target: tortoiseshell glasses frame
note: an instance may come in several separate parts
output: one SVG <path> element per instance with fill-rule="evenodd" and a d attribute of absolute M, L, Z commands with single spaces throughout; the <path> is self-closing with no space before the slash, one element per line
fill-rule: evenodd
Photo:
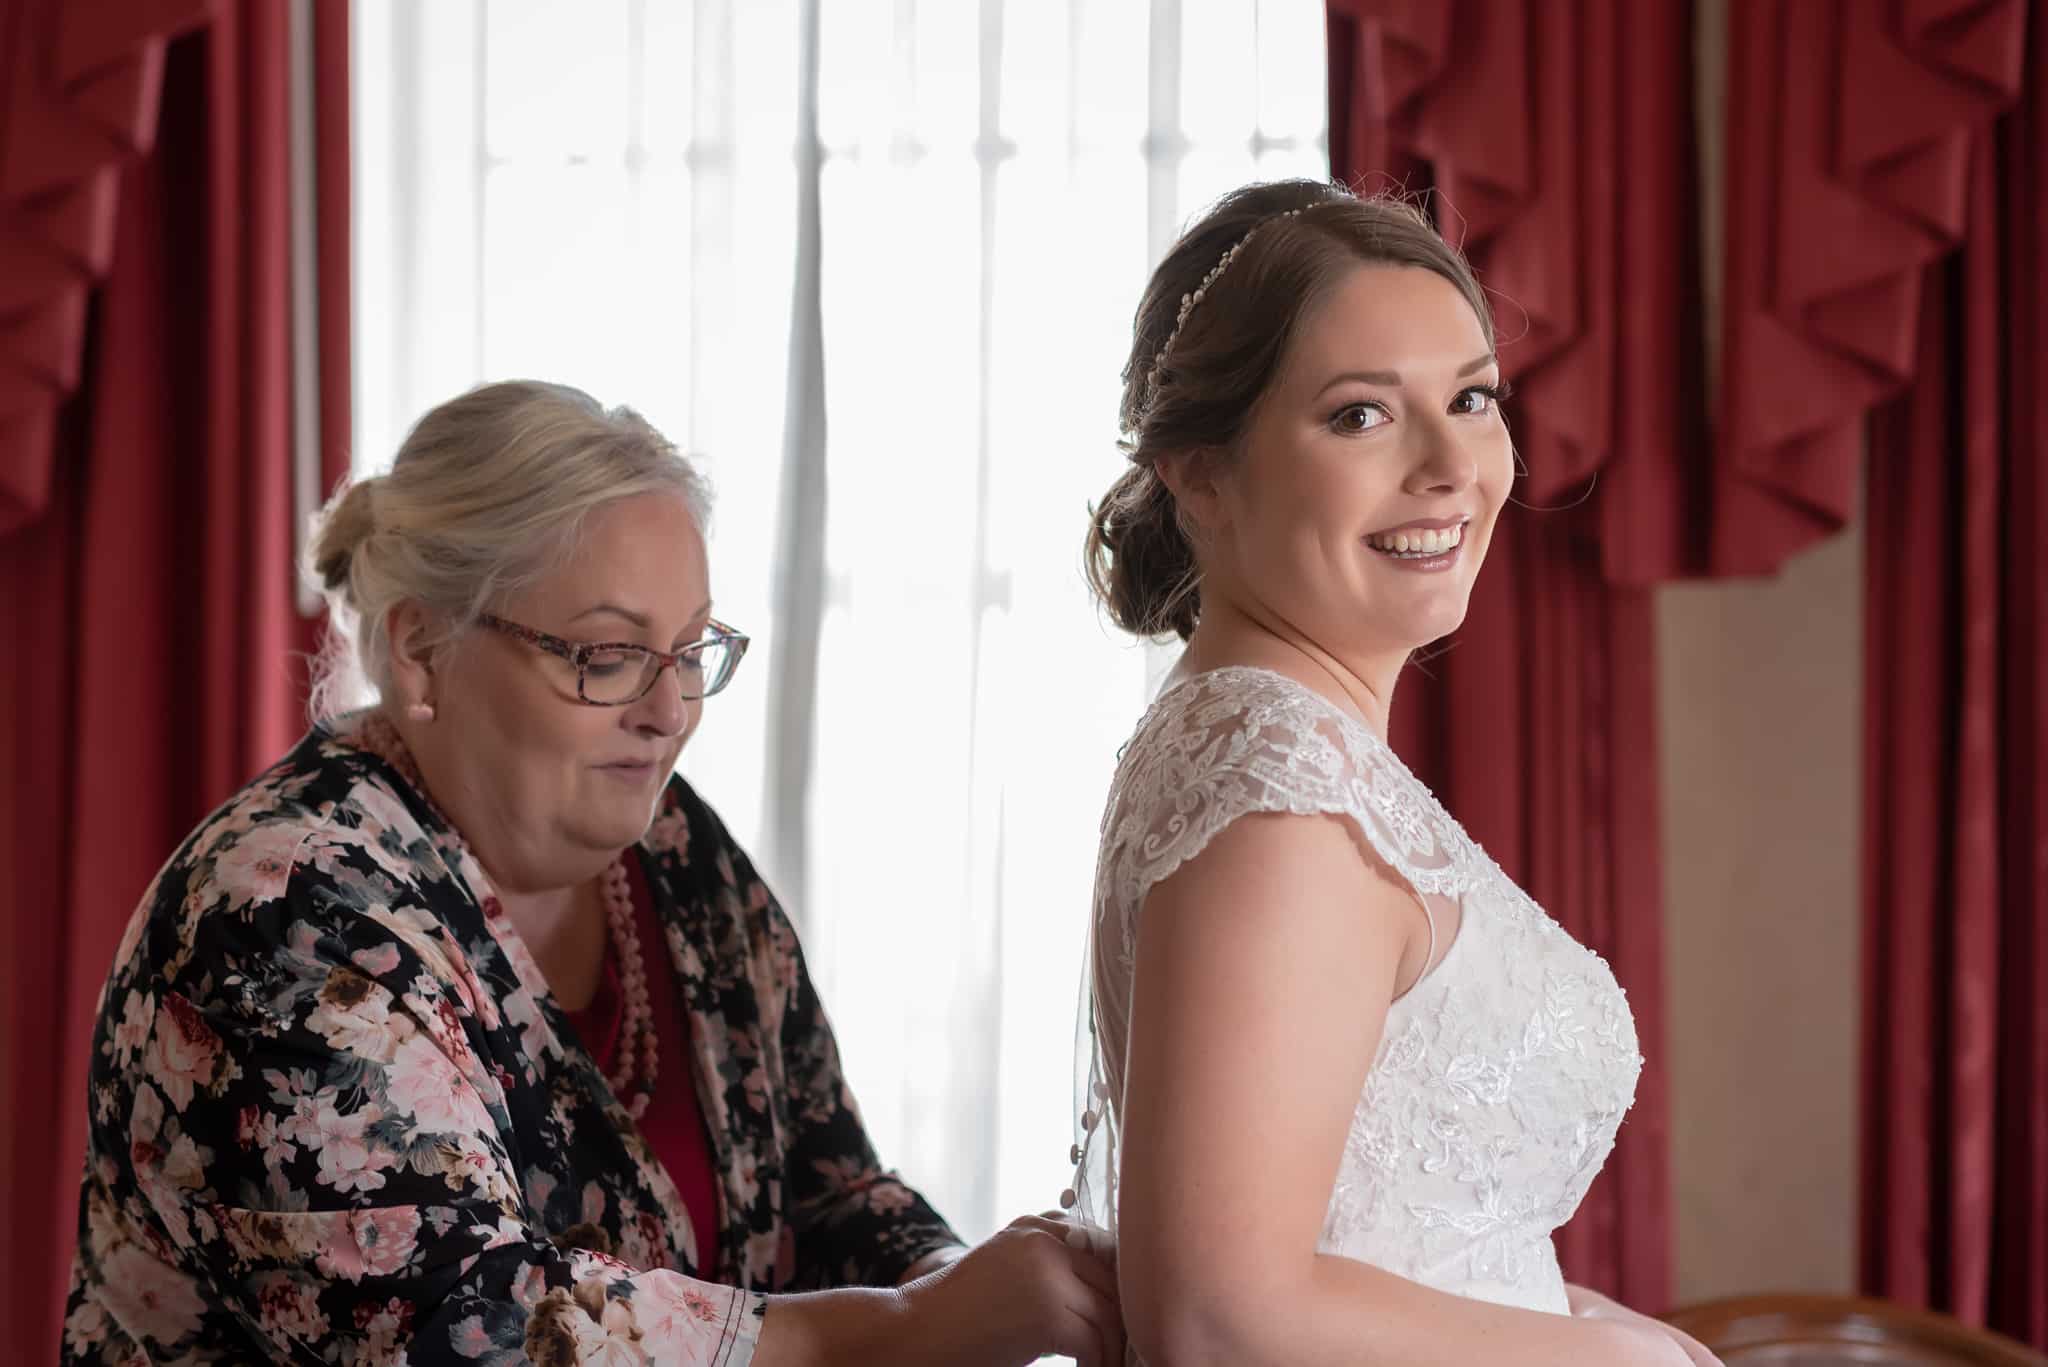
<path fill-rule="evenodd" d="M 586 705 L 607 707 L 629 705 L 647 695 L 664 670 L 674 668 L 684 701 L 702 699 L 719 693 L 730 681 L 750 642 L 750 637 L 715 619 L 708 622 L 705 638 L 668 653 L 629 642 L 575 643 L 485 612 L 477 618 L 480 624 L 526 643 L 569 663 L 577 670 L 577 699 Z"/>

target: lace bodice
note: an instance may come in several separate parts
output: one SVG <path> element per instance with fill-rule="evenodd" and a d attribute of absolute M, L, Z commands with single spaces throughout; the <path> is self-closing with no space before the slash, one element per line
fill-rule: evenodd
<path fill-rule="evenodd" d="M 1270 671 L 1234 667 L 1198 676 L 1168 692 L 1147 712 L 1122 757 L 1104 816 L 1094 902 L 1090 1008 L 1077 1187 L 1084 1214 L 1114 1229 L 1117 1122 L 1114 1104 L 1122 1072 L 1137 921 L 1146 893 L 1239 817 L 1259 811 L 1341 815 L 1352 821 L 1387 868 L 1425 897 L 1453 900 L 1462 912 L 1455 938 L 1433 969 L 1388 1008 L 1382 1040 L 1357 1105 L 1327 1211 L 1320 1249 L 1368 1262 L 1442 1290 L 1535 1309 L 1568 1310 L 1550 1236 L 1574 1211 L 1608 1155 L 1633 1095 L 1642 1060 L 1626 998 L 1602 958 L 1574 941 L 1498 868 L 1380 739 L 1314 691 Z"/>

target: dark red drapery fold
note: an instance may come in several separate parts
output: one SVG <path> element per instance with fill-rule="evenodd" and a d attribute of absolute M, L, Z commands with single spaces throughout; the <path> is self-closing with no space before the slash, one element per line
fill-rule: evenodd
<path fill-rule="evenodd" d="M 154 150 L 107 167 L 110 235 L 73 395 L 53 395 L 46 488 L 0 535 L 0 643 L 14 663 L 0 673 L 0 859 L 17 886 L 0 928 L 0 990 L 7 1012 L 0 1040 L 0 1109 L 12 1118 L 0 1157 L 0 1223 L 13 1232 L 0 1255 L 0 1316 L 25 1360 L 52 1361 L 75 1217 L 90 1023 L 114 943 L 156 869 L 199 818 L 288 745 L 301 728 L 304 677 L 293 656 L 313 646 L 314 627 L 294 606 L 288 7 L 265 0 L 215 0 L 199 26 L 164 44 Z M 319 261 L 319 392 L 323 487 L 344 469 L 348 404 L 346 3 L 324 0 L 314 7 Z M 33 260 L 0 258 L 0 291 L 12 297 L 71 289 L 78 278 L 31 278 Z M 124 8 L 161 17 L 178 8 L 166 3 L 89 6 L 101 18 Z M 37 21 L 17 4 L 4 17 L 17 28 Z"/>
<path fill-rule="evenodd" d="M 2027 42 L 2025 91 L 2014 115 L 1968 136 L 1957 222 L 1960 254 L 1925 273 L 1905 395 L 1870 418 L 1865 851 L 1866 920 L 1861 1258 L 1865 1291 L 1945 1310 L 2048 1349 L 2048 474 L 2048 250 L 2048 89 L 2048 17 L 2036 12 Z"/>
<path fill-rule="evenodd" d="M 1429 0 L 1333 0 L 1328 8 L 1333 169 L 1356 184 L 1430 192 L 1440 226 L 1469 253 L 1496 302 L 1503 366 L 1518 390 L 1509 414 L 1528 473 L 1517 495 L 1544 511 L 1509 510 L 1465 625 L 1447 651 L 1412 670 L 1395 711 L 1395 743 L 1482 842 L 1571 930 L 1606 956 L 1631 996 L 1648 1065 L 1613 1159 L 1559 1242 L 1569 1276 L 1654 1312 L 1670 1301 L 1671 1262 L 1651 582 L 1703 567 L 1705 548 L 1689 505 L 1704 483 L 1690 6 L 1586 0 L 1570 5 Z"/>
<path fill-rule="evenodd" d="M 2028 0 L 1842 0 L 1831 4 L 1730 0 L 1721 387 L 1713 507 L 1713 564 L 1721 573 L 1761 574 L 1846 524 L 1853 513 L 1863 464 L 1864 415 L 1913 376 L 1924 268 L 1953 250 L 1964 234 L 1970 149 L 1975 135 L 2018 96 Z"/>
<path fill-rule="evenodd" d="M 107 272 L 113 248 L 121 167 L 152 143 L 167 39 L 204 19 L 209 0 L 159 0 L 155 3 L 58 4 L 40 0 L 7 0 L 0 4 L 0 537 L 40 515 L 52 494 L 58 406 L 78 387 L 90 293 Z"/>

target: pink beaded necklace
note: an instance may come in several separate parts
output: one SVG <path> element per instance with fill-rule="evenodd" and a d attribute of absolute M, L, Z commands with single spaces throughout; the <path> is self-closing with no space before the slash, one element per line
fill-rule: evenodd
<path fill-rule="evenodd" d="M 658 1073 L 658 1040 L 639 938 L 636 930 L 625 851 L 602 874 L 602 889 L 612 946 L 618 960 L 625 1009 L 615 1070 L 606 1077 L 614 1093 L 623 1099 L 632 1091 L 627 1110 L 637 1122 L 645 1113 Z M 440 821 L 461 841 L 461 833 L 434 801 L 407 746 L 387 718 L 374 715 L 364 720 L 350 740 L 360 749 L 382 758 L 419 794 Z"/>

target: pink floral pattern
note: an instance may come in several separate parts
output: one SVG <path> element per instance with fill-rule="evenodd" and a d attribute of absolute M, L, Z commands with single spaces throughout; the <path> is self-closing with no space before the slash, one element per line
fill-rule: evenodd
<path fill-rule="evenodd" d="M 924 1200 L 878 1163 L 845 1084 L 833 1038 L 786 917 L 710 809 L 678 778 L 639 850 L 683 998 L 721 1183 L 720 1240 L 699 1260 L 680 1195 L 577 1040 L 478 870 L 430 810 L 384 763 L 320 730 L 203 824 L 156 880 L 126 934 L 102 1001 L 89 1103 L 92 1119 L 63 1352 L 65 1362 L 232 1361 L 662 1364 L 746 1364 L 775 1291 L 893 1282 L 924 1255 L 958 1240 Z M 664 1083 L 691 1085 L 683 1068 L 664 1069 Z"/>

